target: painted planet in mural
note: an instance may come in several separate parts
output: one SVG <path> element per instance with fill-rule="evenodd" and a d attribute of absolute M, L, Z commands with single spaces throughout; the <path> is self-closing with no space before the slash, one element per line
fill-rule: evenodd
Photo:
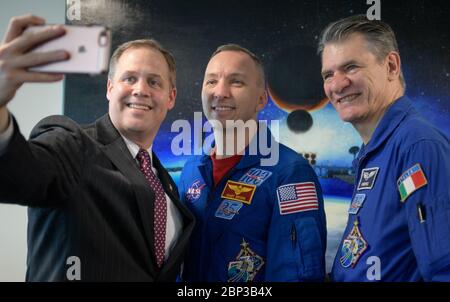
<path fill-rule="evenodd" d="M 328 102 L 323 91 L 320 57 L 316 53 L 315 47 L 303 45 L 295 45 L 282 49 L 273 55 L 267 68 L 268 86 L 269 95 L 272 101 L 281 109 L 289 113 L 287 123 L 290 130 L 296 133 L 300 133 L 308 131 L 313 124 L 313 120 L 309 112 L 324 107 Z"/>
<path fill-rule="evenodd" d="M 309 112 L 305 110 L 299 109 L 300 110 L 295 110 L 289 113 L 288 117 L 287 118 L 287 125 L 289 129 L 295 133 L 303 133 L 307 131 L 311 128 L 313 124 L 313 120 L 311 114 L 309 114 Z"/>

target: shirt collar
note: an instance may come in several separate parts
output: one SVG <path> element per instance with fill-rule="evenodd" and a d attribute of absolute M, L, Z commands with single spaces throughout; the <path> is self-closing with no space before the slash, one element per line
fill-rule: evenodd
<path fill-rule="evenodd" d="M 139 145 L 138 145 L 121 134 L 122 137 L 126 144 L 126 145 L 130 152 L 133 158 L 136 158 L 137 155 L 140 149 L 141 149 Z M 147 150 L 148 154 L 149 153 L 151 161 L 153 164 L 152 153 L 152 144 Z"/>
<path fill-rule="evenodd" d="M 270 128 L 263 124 L 259 126 L 257 131 L 248 146 L 246 146 L 244 153 L 241 159 L 236 166 L 237 169 L 243 169 L 256 164 L 264 157 L 268 157 L 270 155 L 262 155 L 260 148 L 259 143 L 268 143 L 271 145 L 266 148 L 272 148 L 270 152 L 274 152 L 274 148 L 278 148 L 279 152 L 279 146 L 272 146 L 270 143 L 279 144 L 272 135 Z M 210 160 L 210 157 L 215 148 L 215 141 L 212 142 L 212 148 L 207 151 L 205 155 L 202 156 L 200 161 L 203 166 Z M 266 130 L 266 142 L 260 142 L 259 139 L 261 139 L 260 134 L 262 130 Z M 256 146 L 257 154 L 250 154 L 250 146 L 255 144 Z M 265 129 L 260 128 L 264 127 Z"/>

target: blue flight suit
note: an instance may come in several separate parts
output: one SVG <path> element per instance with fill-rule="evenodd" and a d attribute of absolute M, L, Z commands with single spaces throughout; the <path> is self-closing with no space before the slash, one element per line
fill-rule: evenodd
<path fill-rule="evenodd" d="M 357 172 L 354 192 L 347 225 L 333 265 L 331 276 L 334 281 L 450 281 L 450 143 L 448 138 L 424 120 L 413 107 L 408 97 L 401 97 L 390 106 L 381 120 L 368 144 L 362 147 L 353 164 Z M 403 191 L 407 186 L 410 190 Z"/>
<path fill-rule="evenodd" d="M 325 273 L 326 221 L 321 188 L 315 173 L 307 161 L 297 153 L 283 145 L 276 143 L 279 147 L 279 162 L 275 165 L 262 167 L 260 159 L 268 157 L 260 154 L 259 148 L 256 155 L 249 155 L 249 146 L 237 165 L 218 183 L 217 187 L 213 187 L 212 162 L 210 156 L 196 157 L 186 163 L 180 179 L 180 198 L 194 214 L 197 220 L 184 266 L 183 279 L 187 281 L 229 282 L 262 281 L 323 281 Z M 302 185 L 316 191 L 315 208 L 308 209 L 308 204 L 303 204 L 303 210 L 286 213 L 290 209 L 286 205 L 299 203 L 297 199 L 308 196 L 309 192 Z M 234 194 L 230 189 L 241 186 L 249 192 L 244 193 L 236 192 L 237 197 L 247 194 L 243 202 L 222 197 L 228 191 Z M 268 130 L 267 138 L 270 142 L 271 134 Z"/>

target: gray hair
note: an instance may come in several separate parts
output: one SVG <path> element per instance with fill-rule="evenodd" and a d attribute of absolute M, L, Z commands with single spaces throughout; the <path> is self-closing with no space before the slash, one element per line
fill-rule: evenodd
<path fill-rule="evenodd" d="M 140 39 L 122 43 L 124 44 L 119 45 L 112 55 L 110 60 L 108 78 L 111 79 L 114 77 L 116 64 L 124 52 L 129 49 L 136 48 L 148 48 L 153 49 L 160 52 L 164 57 L 168 65 L 169 69 L 169 78 L 172 88 L 176 87 L 176 66 L 175 61 L 171 53 L 164 48 L 159 42 L 153 39 Z"/>
<path fill-rule="evenodd" d="M 394 51 L 399 53 L 398 45 L 396 39 L 395 34 L 390 26 L 385 22 L 378 20 L 368 20 L 365 15 L 355 15 L 330 23 L 321 34 L 319 41 L 317 52 L 320 56 L 322 55 L 325 45 L 329 43 L 336 43 L 344 41 L 354 34 L 362 34 L 365 39 L 371 46 L 369 50 L 373 53 L 380 62 L 384 60 L 390 51 Z M 405 87 L 405 83 L 402 71 L 400 70 L 399 80 L 400 80 L 402 86 Z"/>
<path fill-rule="evenodd" d="M 221 52 L 226 51 L 238 51 L 246 53 L 253 61 L 255 64 L 257 68 L 260 73 L 261 81 L 262 85 L 266 84 L 265 83 L 265 76 L 264 67 L 261 60 L 260 61 L 259 57 L 249 50 L 237 44 L 226 44 L 218 47 L 211 56 L 210 60 L 216 55 Z"/>

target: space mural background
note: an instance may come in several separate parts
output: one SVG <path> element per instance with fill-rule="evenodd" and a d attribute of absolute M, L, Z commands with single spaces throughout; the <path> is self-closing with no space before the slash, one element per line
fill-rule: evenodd
<path fill-rule="evenodd" d="M 327 266 L 328 272 L 341 237 L 347 218 L 347 210 L 353 188 L 354 179 L 351 163 L 361 144 L 360 138 L 350 124 L 341 122 L 331 104 L 326 100 L 322 87 L 320 59 L 315 52 L 320 32 L 328 23 L 353 14 L 365 14 L 371 5 L 366 4 L 366 0 L 348 1 L 247 1 L 243 0 L 211 1 L 186 1 L 152 0 L 131 1 L 117 0 L 81 0 L 80 5 L 80 20 L 67 21 L 68 24 L 102 24 L 111 28 L 113 33 L 113 48 L 128 40 L 152 37 L 159 41 L 174 54 L 177 64 L 177 84 L 178 94 L 175 107 L 168 115 L 152 147 L 177 182 L 187 155 L 174 156 L 170 148 L 172 140 L 180 131 L 170 132 L 173 122 L 180 119 L 187 120 L 194 126 L 194 112 L 202 112 L 200 96 L 204 70 L 211 54 L 220 44 L 237 43 L 255 52 L 262 60 L 266 69 L 270 99 L 268 106 L 260 113 L 259 119 L 269 121 L 278 120 L 280 124 L 278 140 L 305 156 L 313 166 L 319 176 L 324 193 L 327 218 L 328 237 Z M 407 93 L 413 101 L 415 106 L 427 119 L 450 137 L 450 31 L 449 4 L 444 1 L 385 1 L 381 2 L 381 19 L 390 24 L 396 33 L 402 60 L 402 66 L 407 85 Z M 66 115 L 81 123 L 91 122 L 107 112 L 108 105 L 105 96 L 106 76 L 71 75 L 66 77 L 64 110 Z"/>

